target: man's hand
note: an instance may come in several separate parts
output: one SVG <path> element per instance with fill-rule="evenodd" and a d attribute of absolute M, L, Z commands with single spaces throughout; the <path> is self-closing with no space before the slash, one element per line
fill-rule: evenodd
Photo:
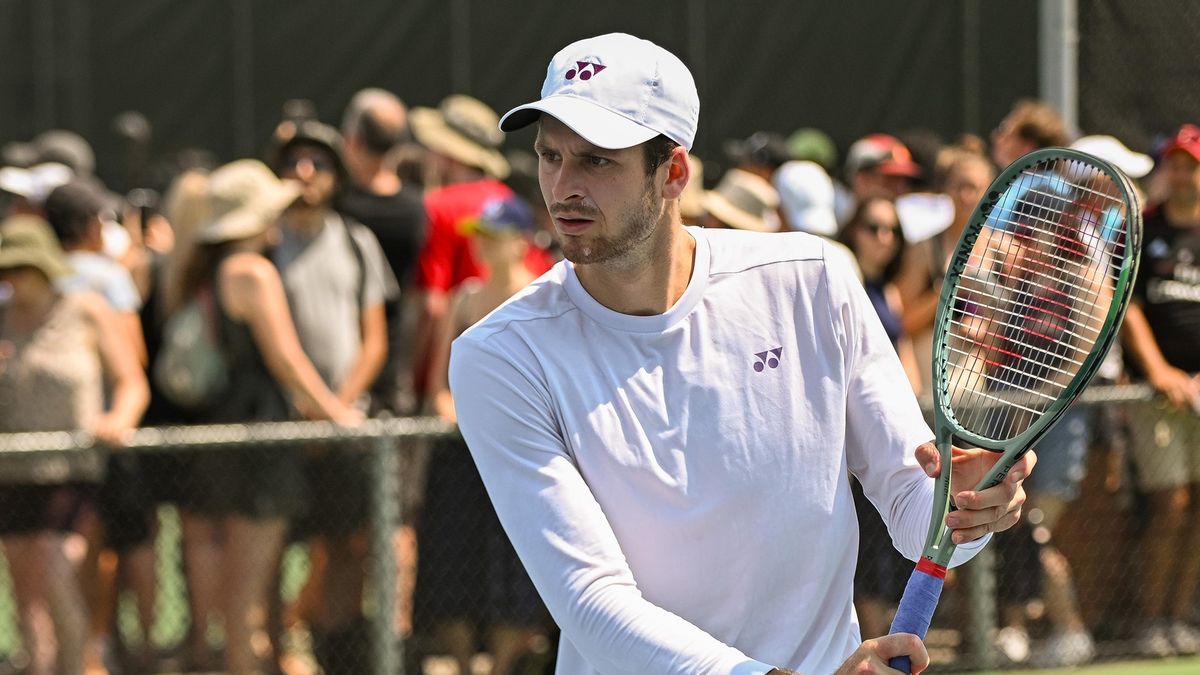
<path fill-rule="evenodd" d="M 929 655 L 923 643 L 917 636 L 905 632 L 864 641 L 837 671 L 835 675 L 893 674 L 898 672 L 888 666 L 888 662 L 892 657 L 907 656 L 911 663 L 912 673 L 920 673 L 929 666 Z"/>
<path fill-rule="evenodd" d="M 1148 373 L 1148 380 L 1154 388 L 1165 396 L 1174 408 L 1182 410 L 1192 406 L 1194 401 L 1200 398 L 1200 380 L 1195 379 L 1187 373 L 1170 365 L 1165 365 Z"/>
<path fill-rule="evenodd" d="M 1000 484 L 978 492 L 974 489 L 1001 456 L 1000 453 L 979 449 L 965 450 L 953 447 L 952 454 L 952 496 L 957 509 L 947 515 L 946 525 L 954 530 L 952 537 L 955 544 L 967 543 L 990 533 L 1009 529 L 1019 521 L 1026 496 L 1022 483 L 1036 465 L 1036 454 L 1032 449 L 1015 464 Z M 929 476 L 937 477 L 941 470 L 940 454 L 931 442 L 917 448 L 916 458 Z"/>

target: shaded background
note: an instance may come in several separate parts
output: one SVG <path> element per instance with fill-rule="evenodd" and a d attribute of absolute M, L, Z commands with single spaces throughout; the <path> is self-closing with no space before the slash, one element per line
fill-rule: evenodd
<path fill-rule="evenodd" d="M 113 117 L 126 109 L 142 112 L 154 128 L 150 151 L 156 157 L 190 145 L 211 149 L 221 161 L 258 152 L 290 97 L 313 99 L 322 119 L 336 123 L 351 94 L 365 85 L 391 89 L 412 105 L 433 105 L 450 92 L 471 93 L 501 111 L 536 97 L 549 57 L 571 40 L 617 29 L 651 39 L 681 56 L 695 74 L 702 99 L 696 154 L 718 159 L 721 141 L 764 129 L 786 133 L 805 125 L 826 130 L 842 148 L 864 133 L 929 128 L 949 140 L 964 131 L 987 135 L 1017 98 L 1038 96 L 1038 0 L 913 0 L 889 3 L 868 1 L 662 0 L 658 2 L 415 0 L 0 0 L 0 142 L 28 139 L 43 128 L 62 127 L 78 130 L 95 145 L 101 176 L 117 189 L 130 187 L 128 145 L 113 129 Z M 1200 5 L 1186 0 L 1084 0 L 1079 2 L 1078 123 L 1086 133 L 1115 133 L 1136 149 L 1151 150 L 1155 137 L 1183 121 L 1200 121 L 1200 48 Z M 526 148 L 531 139 L 518 131 L 509 143 Z"/>

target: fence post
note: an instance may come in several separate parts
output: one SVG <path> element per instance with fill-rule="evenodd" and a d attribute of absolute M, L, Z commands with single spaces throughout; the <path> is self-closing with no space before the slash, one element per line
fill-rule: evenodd
<path fill-rule="evenodd" d="M 374 621 L 372 625 L 375 669 L 377 675 L 403 675 L 403 661 L 395 628 L 396 563 L 393 547 L 393 536 L 399 522 L 399 467 L 395 439 L 381 434 L 371 441 L 372 492 L 371 545 L 373 586 L 375 601 Z"/>
<path fill-rule="evenodd" d="M 996 631 L 997 614 L 996 591 L 996 558 L 993 544 L 988 544 L 972 560 L 963 567 L 966 577 L 969 602 L 969 621 L 967 629 L 966 642 L 971 661 L 971 668 L 995 668 L 995 652 L 992 646 L 992 637 Z"/>

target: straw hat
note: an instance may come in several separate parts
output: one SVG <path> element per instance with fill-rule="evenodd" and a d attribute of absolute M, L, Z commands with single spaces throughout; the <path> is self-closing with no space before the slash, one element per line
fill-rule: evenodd
<path fill-rule="evenodd" d="M 731 169 L 725 173 L 714 190 L 706 191 L 702 200 L 704 210 L 725 224 L 737 229 L 765 232 L 779 231 L 780 224 L 776 211 L 779 205 L 779 194 L 768 181 L 754 174 L 738 169 Z"/>
<path fill-rule="evenodd" d="M 452 95 L 443 100 L 436 109 L 422 107 L 414 108 L 410 114 L 410 126 L 417 141 L 427 148 L 470 166 L 480 169 L 490 176 L 499 179 L 505 179 L 510 171 L 509 163 L 498 150 L 505 136 L 499 129 L 499 118 L 493 110 L 481 101 L 465 95 Z"/>
<path fill-rule="evenodd" d="M 281 180 L 261 161 L 243 158 L 227 164 L 213 171 L 208 178 L 209 220 L 201 225 L 196 235 L 196 242 L 211 244 L 246 239 L 263 233 L 275 222 L 283 211 L 296 200 L 301 190 L 297 181 Z"/>
<path fill-rule="evenodd" d="M 66 260 L 65 256 L 49 224 L 39 217 L 28 215 L 14 215 L 0 222 L 0 269 L 9 269 L 19 267 L 31 267 L 39 269 L 52 283 L 73 273 Z"/>

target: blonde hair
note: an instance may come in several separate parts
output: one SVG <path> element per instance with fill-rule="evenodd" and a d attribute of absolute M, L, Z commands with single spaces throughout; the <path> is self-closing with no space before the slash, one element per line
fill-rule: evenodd
<path fill-rule="evenodd" d="M 160 279 L 164 291 L 161 296 L 167 316 L 181 306 L 195 289 L 186 288 L 188 263 L 197 248 L 196 235 L 201 225 L 209 219 L 211 213 L 208 186 L 208 176 L 206 172 L 194 169 L 185 171 L 177 176 L 168 188 L 164 198 L 163 214 L 171 225 L 175 238 L 175 244 L 164 265 Z"/>

